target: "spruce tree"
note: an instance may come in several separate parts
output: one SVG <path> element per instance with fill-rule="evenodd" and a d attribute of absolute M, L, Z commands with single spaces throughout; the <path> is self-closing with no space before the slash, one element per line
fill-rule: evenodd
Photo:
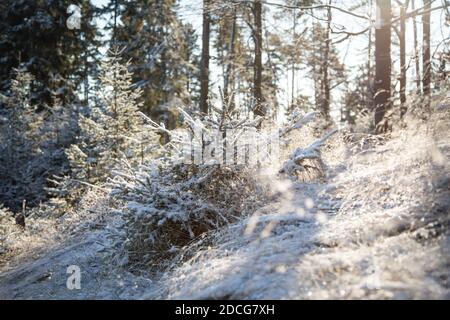
<path fill-rule="evenodd" d="M 102 104 L 94 107 L 88 116 L 80 115 L 80 127 L 81 131 L 78 143 L 67 149 L 66 153 L 71 162 L 72 175 L 75 179 L 86 182 L 93 183 L 104 181 L 119 160 L 124 159 L 131 163 L 136 164 L 143 161 L 146 156 L 147 145 L 151 146 L 156 140 L 153 134 L 144 130 L 142 118 L 139 114 L 139 110 L 142 106 L 141 98 L 142 90 L 133 84 L 130 70 L 130 62 L 122 62 L 121 50 L 115 49 L 109 52 L 109 56 L 101 64 L 100 80 L 102 88 L 101 100 Z"/>
<path fill-rule="evenodd" d="M 40 151 L 39 146 L 40 128 L 42 121 L 41 117 L 36 112 L 36 107 L 30 103 L 30 89 L 34 78 L 23 68 L 13 70 L 15 76 L 11 81 L 11 85 L 9 96 L 4 98 L 5 102 L 5 108 L 1 110 L 2 115 L 2 119 L 0 136 L 3 137 L 0 147 L 0 181 L 2 182 L 0 186 L 0 202 L 5 203 L 9 207 L 14 210 L 19 208 L 24 200 L 32 203 L 38 201 L 42 194 L 37 189 L 41 187 L 42 182 L 38 172 L 41 164 L 37 162 Z"/>
<path fill-rule="evenodd" d="M 172 105 L 190 104 L 191 100 L 188 91 L 188 82 L 192 78 L 195 68 L 194 64 L 197 58 L 193 53 L 194 41 L 186 37 L 187 27 L 176 17 L 176 0 L 153 1 L 141 0 L 130 2 L 125 2 L 118 0 L 112 0 L 105 9 L 112 17 L 109 27 L 113 33 L 110 42 L 110 46 L 118 46 L 124 49 L 123 58 L 130 61 L 129 69 L 133 74 L 133 79 L 137 86 L 142 89 L 143 104 L 140 109 L 157 121 L 164 121 L 168 127 L 176 127 L 176 117 L 173 113 Z"/>

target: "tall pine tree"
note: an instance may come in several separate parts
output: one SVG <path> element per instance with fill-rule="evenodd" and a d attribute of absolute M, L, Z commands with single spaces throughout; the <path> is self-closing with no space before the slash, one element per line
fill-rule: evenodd
<path fill-rule="evenodd" d="M 35 77 L 31 90 L 32 94 L 31 100 L 41 105 L 50 104 L 54 93 L 58 94 L 60 99 L 67 101 L 75 98 L 74 90 L 84 81 L 86 73 L 85 69 L 87 65 L 81 61 L 85 58 L 88 47 L 92 50 L 96 35 L 96 30 L 90 18 L 93 14 L 94 7 L 86 0 L 82 1 L 62 0 L 15 0 L 17 1 L 2 2 L 0 10 L 0 27 L 2 31 L 0 37 L 0 91 L 7 92 L 11 87 L 12 70 L 22 64 Z M 70 15 L 67 11 L 70 4 L 75 4 L 80 7 L 82 16 L 80 29 L 71 30 L 67 27 L 66 22 Z"/>

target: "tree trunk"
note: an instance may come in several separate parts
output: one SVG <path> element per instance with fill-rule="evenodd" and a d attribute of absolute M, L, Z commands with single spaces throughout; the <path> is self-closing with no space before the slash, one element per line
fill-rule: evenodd
<path fill-rule="evenodd" d="M 375 106 L 375 125 L 378 126 L 382 121 L 388 108 L 391 95 L 391 19 L 392 15 L 391 10 L 391 0 L 377 0 L 377 12 L 375 50 L 376 67 L 375 88 L 375 94 L 374 98 Z M 388 128 L 377 128 L 377 131 L 383 131 Z"/>
<path fill-rule="evenodd" d="M 297 22 L 296 11 L 294 8 L 293 13 L 293 49 L 291 58 L 292 60 L 291 71 L 292 75 L 291 84 L 291 106 L 292 108 L 295 102 L 295 73 L 297 54 L 296 56 L 297 51 L 296 26 Z"/>
<path fill-rule="evenodd" d="M 414 55 L 416 74 L 416 80 L 417 94 L 421 93 L 420 64 L 419 58 L 418 41 L 418 31 L 416 18 L 414 15 L 412 18 L 413 25 L 414 43 Z M 413 12 L 415 9 L 415 0 L 411 0 L 411 8 Z"/>
<path fill-rule="evenodd" d="M 120 0 L 115 0 L 114 3 L 114 9 L 113 26 L 112 43 L 114 47 L 117 45 L 117 22 L 119 5 L 118 2 Z"/>
<path fill-rule="evenodd" d="M 321 87 L 319 81 L 319 77 L 321 70 L 320 65 L 317 60 L 321 57 L 318 58 L 315 52 L 313 50 L 312 67 L 313 72 L 314 92 L 314 96 L 315 100 L 314 101 L 316 110 L 320 110 L 320 105 L 321 103 L 320 98 L 322 94 L 320 91 Z M 316 37 L 317 35 L 317 27 L 315 22 L 313 22 L 313 27 L 312 25 L 313 31 L 313 38 L 312 40 L 313 44 L 317 44 L 318 38 Z M 321 55 L 321 52 L 318 53 Z"/>
<path fill-rule="evenodd" d="M 428 12 L 423 15 L 423 93 L 425 97 L 425 107 L 430 108 L 431 78 L 431 70 L 430 47 L 430 12 Z M 431 0 L 424 0 L 424 10 L 426 11 L 431 8 Z"/>
<path fill-rule="evenodd" d="M 232 108 L 232 101 L 230 101 L 230 96 L 233 97 L 233 94 L 230 95 L 230 88 L 234 87 L 230 84 L 232 76 L 234 59 L 235 47 L 235 43 L 237 28 L 237 18 L 236 7 L 234 10 L 231 34 L 229 46 L 229 50 L 225 75 L 224 84 L 224 97 L 225 103 L 229 104 Z"/>
<path fill-rule="evenodd" d="M 255 0 L 254 5 L 254 17 L 255 21 L 254 39 L 255 47 L 254 70 L 254 97 L 255 103 L 254 114 L 258 116 L 265 116 L 265 113 L 263 109 L 262 82 L 262 5 L 261 0 Z"/>
<path fill-rule="evenodd" d="M 186 90 L 189 94 L 191 93 L 190 90 L 191 77 L 191 73 L 190 72 L 187 74 L 186 83 Z M 189 64 L 191 60 L 190 48 L 189 50 L 189 44 L 187 45 L 186 54 L 186 60 Z"/>
<path fill-rule="evenodd" d="M 84 54 L 84 80 L 84 101 L 87 107 L 88 104 L 89 106 L 89 70 L 88 53 L 88 49 L 86 49 L 86 51 Z"/>
<path fill-rule="evenodd" d="M 401 117 L 403 117 L 406 112 L 406 105 L 405 107 L 406 99 L 406 45 L 405 41 L 406 29 L 406 10 L 405 6 L 401 6 L 400 11 L 400 15 L 401 19 L 400 24 L 400 33 L 399 37 L 400 47 L 400 70 L 401 74 L 400 79 L 400 90 L 401 112 Z"/>
<path fill-rule="evenodd" d="M 366 107 L 370 110 L 372 110 L 373 103 L 372 84 L 373 83 L 372 78 L 373 73 L 372 72 L 372 54 L 373 40 L 372 42 L 373 36 L 373 30 L 372 26 L 369 27 L 368 42 L 368 51 L 367 72 L 367 82 L 366 87 L 367 85 L 367 91 L 365 96 L 366 103 Z M 372 0 L 370 0 L 369 5 L 370 3 L 370 7 L 372 7 Z M 372 19 L 372 13 L 369 18 Z"/>
<path fill-rule="evenodd" d="M 330 45 L 331 15 L 331 7 L 328 7 L 327 12 L 327 23 L 325 39 L 325 48 L 323 66 L 323 92 L 324 96 L 322 100 L 322 112 L 326 120 L 329 120 L 330 116 L 330 94 L 329 71 L 329 57 Z M 328 5 L 331 5 L 331 0 L 330 0 Z"/>
<path fill-rule="evenodd" d="M 208 114 L 209 80 L 209 62 L 210 56 L 209 52 L 210 34 L 210 18 L 209 9 L 210 0 L 203 0 L 203 13 L 202 48 L 201 58 L 200 79 L 201 84 L 200 93 L 200 109 L 203 114 Z"/>

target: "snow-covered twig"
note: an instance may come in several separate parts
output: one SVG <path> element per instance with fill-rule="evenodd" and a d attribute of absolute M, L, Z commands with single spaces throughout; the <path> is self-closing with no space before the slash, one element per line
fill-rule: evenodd
<path fill-rule="evenodd" d="M 289 160 L 285 162 L 279 172 L 289 175 L 293 175 L 297 172 L 301 172 L 305 170 L 305 166 L 303 162 L 306 160 L 310 160 L 317 161 L 320 163 L 322 163 L 320 152 L 320 148 L 324 145 L 326 141 L 334 135 L 339 130 L 334 129 L 318 140 L 313 143 L 305 149 L 297 148 L 291 156 Z"/>

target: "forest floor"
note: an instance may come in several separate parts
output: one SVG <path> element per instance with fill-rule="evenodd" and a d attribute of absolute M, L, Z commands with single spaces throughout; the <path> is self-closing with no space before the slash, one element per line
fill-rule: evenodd
<path fill-rule="evenodd" d="M 44 240 L 30 237 L 19 255 L 0 265 L 0 299 L 195 299 L 199 298 L 230 299 L 450 299 L 450 109 L 435 114 L 430 121 L 398 130 L 388 139 L 362 136 L 345 143 L 337 136 L 331 140 L 323 154 L 327 169 L 327 177 L 313 183 L 290 182 L 282 180 L 273 182 L 282 192 L 278 199 L 245 218 L 209 235 L 206 246 L 204 239 L 193 243 L 186 249 L 190 257 L 163 274 L 153 278 L 132 274 L 122 267 L 120 251 L 123 237 L 121 214 L 94 209 L 60 222 L 59 230 Z M 81 290 L 69 290 L 66 286 L 68 265 L 78 265 L 81 270 Z"/>

